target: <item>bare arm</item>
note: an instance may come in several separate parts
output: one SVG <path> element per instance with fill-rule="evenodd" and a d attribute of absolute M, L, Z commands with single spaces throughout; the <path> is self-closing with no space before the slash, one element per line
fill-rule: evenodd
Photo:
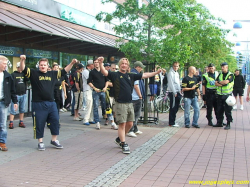
<path fill-rule="evenodd" d="M 103 89 L 103 92 L 106 92 L 107 89 L 109 84 L 109 81 L 106 81 L 105 86 Z"/>
<path fill-rule="evenodd" d="M 100 68 L 101 73 L 105 76 L 108 76 L 108 71 L 104 68 L 103 64 L 104 58 L 102 57 L 98 57 L 98 60 Z"/>
<path fill-rule="evenodd" d="M 247 96 L 246 99 L 248 103 L 250 99 L 249 100 L 250 87 L 250 85 L 248 85 L 248 86 L 247 92 Z"/>
<path fill-rule="evenodd" d="M 196 85 L 192 85 L 194 86 L 191 88 L 182 88 L 183 91 L 188 91 L 196 89 Z"/>
<path fill-rule="evenodd" d="M 101 90 L 97 88 L 96 88 L 91 82 L 87 84 L 93 89 L 93 90 L 97 92 L 101 92 Z"/>
<path fill-rule="evenodd" d="M 65 100 L 67 97 L 66 89 L 65 85 L 65 81 L 62 81 L 62 87 L 64 94 Z"/>
<path fill-rule="evenodd" d="M 25 65 L 26 55 L 20 55 L 20 69 L 22 72 L 25 68 Z"/>
<path fill-rule="evenodd" d="M 79 83 L 75 82 L 75 84 L 77 91 L 80 91 Z"/>
<path fill-rule="evenodd" d="M 153 72 L 147 72 L 143 73 L 142 78 L 143 79 L 155 76 L 157 74 L 161 73 L 161 69 L 157 70 L 159 71 Z"/>
<path fill-rule="evenodd" d="M 134 85 L 134 88 L 136 92 L 140 99 L 142 98 L 142 97 L 139 86 L 138 85 Z"/>
<path fill-rule="evenodd" d="M 204 96 L 206 93 L 206 88 L 203 84 L 202 87 L 202 92 Z"/>
<path fill-rule="evenodd" d="M 217 81 L 215 81 L 215 85 L 220 87 L 224 86 L 221 84 Z"/>
<path fill-rule="evenodd" d="M 227 80 L 222 80 L 224 81 L 220 81 L 219 84 L 221 84 L 222 86 L 225 85 L 226 85 L 231 81 Z"/>
<path fill-rule="evenodd" d="M 73 59 L 69 65 L 68 65 L 64 68 L 66 72 L 69 72 L 73 66 L 77 61 L 77 59 Z"/>

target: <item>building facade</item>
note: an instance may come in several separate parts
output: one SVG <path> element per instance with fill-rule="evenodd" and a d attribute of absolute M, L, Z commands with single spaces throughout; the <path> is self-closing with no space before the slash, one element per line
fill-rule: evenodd
<path fill-rule="evenodd" d="M 115 7 L 115 3 L 111 3 L 105 7 L 101 4 L 100 0 L 87 1 L 71 0 L 59 0 L 55 1 L 51 0 L 0 0 L 0 54 L 7 56 L 13 66 L 8 68 L 10 73 L 16 69 L 16 64 L 19 60 L 19 56 L 22 54 L 27 54 L 27 65 L 34 68 L 40 58 L 48 58 L 50 63 L 57 62 L 64 66 L 68 64 L 72 58 L 76 58 L 83 63 L 90 59 L 92 59 L 96 56 L 104 56 L 108 62 L 112 63 L 111 59 L 118 59 L 124 55 L 124 54 L 120 52 L 116 46 L 116 41 L 119 37 L 114 35 L 114 32 L 111 24 L 100 23 L 95 20 L 95 15 L 103 9 L 112 11 Z"/>

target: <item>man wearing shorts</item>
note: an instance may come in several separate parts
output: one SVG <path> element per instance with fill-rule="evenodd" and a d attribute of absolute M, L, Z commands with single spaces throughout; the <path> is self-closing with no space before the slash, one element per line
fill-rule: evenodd
<path fill-rule="evenodd" d="M 236 104 L 233 107 L 234 110 L 237 110 L 237 95 L 239 96 L 240 104 L 240 110 L 243 110 L 243 98 L 245 85 L 246 83 L 243 76 L 241 75 L 239 70 L 237 68 L 235 71 L 235 77 L 234 81 L 233 94 L 236 100 Z"/>
<path fill-rule="evenodd" d="M 100 65 L 100 69 L 103 74 L 108 77 L 109 80 L 113 83 L 115 100 L 115 104 L 116 120 L 119 125 L 118 130 L 118 136 L 115 140 L 115 143 L 119 145 L 122 149 L 123 153 L 128 154 L 130 153 L 130 149 L 128 145 L 125 141 L 125 134 L 127 134 L 133 125 L 134 117 L 134 111 L 132 101 L 132 94 L 134 81 L 142 79 L 151 77 L 161 72 L 161 70 L 154 72 L 140 74 L 128 73 L 129 66 L 129 62 L 127 58 L 123 58 L 118 62 L 119 70 L 118 72 L 111 72 L 106 70 L 103 65 L 104 58 L 99 56 L 98 61 Z"/>
<path fill-rule="evenodd" d="M 76 72 L 75 72 L 73 77 L 74 83 L 74 88 L 73 86 L 72 90 L 74 93 L 75 102 L 74 107 L 74 121 L 81 121 L 82 119 L 83 118 L 79 118 L 79 109 L 82 108 L 83 104 L 83 85 L 82 72 L 84 68 L 84 66 L 80 63 L 76 65 Z"/>
<path fill-rule="evenodd" d="M 25 128 L 25 124 L 23 122 L 24 115 L 26 103 L 27 97 L 26 92 L 27 88 L 27 84 L 28 78 L 23 75 L 25 74 L 21 71 L 20 70 L 20 62 L 17 62 L 16 69 L 17 67 L 17 71 L 15 71 L 11 74 L 13 78 L 16 91 L 17 98 L 18 102 L 19 112 L 19 127 L 24 128 Z M 10 114 L 9 117 L 10 121 L 9 125 L 9 129 L 13 129 L 14 127 L 13 120 L 14 122 L 14 116 L 16 113 L 16 111 L 14 109 L 14 104 L 15 103 L 11 102 Z"/>
<path fill-rule="evenodd" d="M 58 149 L 62 149 L 63 147 L 56 138 L 59 134 L 59 116 L 56 104 L 54 100 L 54 88 L 58 78 L 67 74 L 75 63 L 76 63 L 76 59 L 73 59 L 71 63 L 66 67 L 62 70 L 56 71 L 48 71 L 48 59 L 44 58 L 39 60 L 39 70 L 29 68 L 25 66 L 26 55 L 20 55 L 20 69 L 24 71 L 25 76 L 29 78 L 31 83 L 32 89 L 32 114 L 33 120 L 34 138 L 38 140 L 38 151 L 45 151 L 45 146 L 43 142 L 44 130 L 46 122 L 50 124 L 50 129 L 52 138 L 50 143 Z"/>

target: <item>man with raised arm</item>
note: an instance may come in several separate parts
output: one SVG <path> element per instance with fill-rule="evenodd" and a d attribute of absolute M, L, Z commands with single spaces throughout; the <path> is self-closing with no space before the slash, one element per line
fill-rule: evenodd
<path fill-rule="evenodd" d="M 48 71 L 48 59 L 44 58 L 39 60 L 39 70 L 29 68 L 25 66 L 26 55 L 20 55 L 20 69 L 24 72 L 25 76 L 29 78 L 32 86 L 32 114 L 33 120 L 34 138 L 38 140 L 38 150 L 43 151 L 45 150 L 45 146 L 43 142 L 44 129 L 46 122 L 51 125 L 49 127 L 51 132 L 52 138 L 50 143 L 58 149 L 62 149 L 63 147 L 56 138 L 59 134 L 59 116 L 55 101 L 54 100 L 54 89 L 57 79 L 63 76 L 69 72 L 72 67 L 76 62 L 78 60 L 73 59 L 71 63 L 62 70 L 56 71 Z"/>
<path fill-rule="evenodd" d="M 129 62 L 127 58 L 121 58 L 119 62 L 118 61 L 119 71 L 117 72 L 111 72 L 106 70 L 103 65 L 104 58 L 99 56 L 98 60 L 100 67 L 101 72 L 110 79 L 113 84 L 114 90 L 114 96 L 116 104 L 115 103 L 116 120 L 119 125 L 118 130 L 118 136 L 115 140 L 115 143 L 119 145 L 122 149 L 123 153 L 128 154 L 130 153 L 130 149 L 128 145 L 125 141 L 125 134 L 127 134 L 133 125 L 134 117 L 134 111 L 132 101 L 132 94 L 134 83 L 134 81 L 142 79 L 151 77 L 161 72 L 161 69 L 155 72 L 146 73 L 140 74 L 128 73 L 129 66 Z"/>

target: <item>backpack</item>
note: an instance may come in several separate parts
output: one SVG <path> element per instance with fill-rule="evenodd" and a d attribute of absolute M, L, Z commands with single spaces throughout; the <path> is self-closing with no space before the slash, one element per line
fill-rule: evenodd
<path fill-rule="evenodd" d="M 70 86 L 73 86 L 74 85 L 74 81 L 73 76 L 71 73 L 69 76 L 69 80 Z"/>

